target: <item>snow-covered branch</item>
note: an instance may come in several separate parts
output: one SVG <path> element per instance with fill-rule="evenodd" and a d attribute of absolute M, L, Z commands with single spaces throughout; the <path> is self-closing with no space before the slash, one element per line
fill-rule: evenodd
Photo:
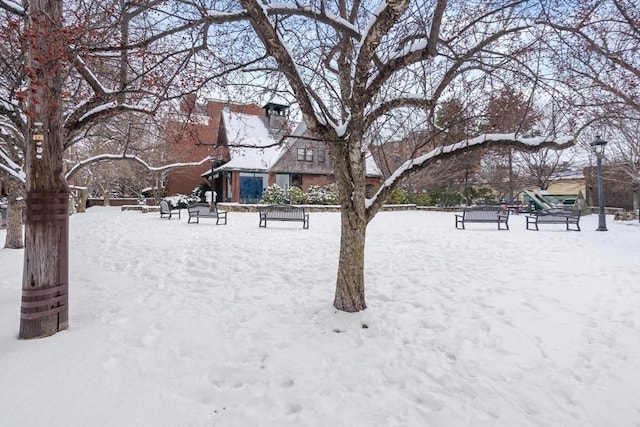
<path fill-rule="evenodd" d="M 291 15 L 304 16 L 331 26 L 337 31 L 343 32 L 360 42 L 361 36 L 359 29 L 349 21 L 327 11 L 323 2 L 320 3 L 320 10 L 311 7 L 311 4 L 301 4 L 295 1 L 295 4 L 289 3 L 270 3 L 264 6 L 268 15 Z"/>
<path fill-rule="evenodd" d="M 389 195 L 405 177 L 425 168 L 430 164 L 453 156 L 489 145 L 513 146 L 524 151 L 535 151 L 545 148 L 560 150 L 568 148 L 574 144 L 574 137 L 570 136 L 524 138 L 515 134 L 484 134 L 474 138 L 439 147 L 427 153 L 404 162 L 382 185 L 374 196 L 366 201 L 367 216 L 370 220 L 380 208 Z"/>
<path fill-rule="evenodd" d="M 26 16 L 26 10 L 20 4 L 10 0 L 0 0 L 0 9 L 3 9 L 11 13 L 21 16 Z"/>
<path fill-rule="evenodd" d="M 210 157 L 206 157 L 200 161 L 194 162 L 188 162 L 174 163 L 161 166 L 154 166 L 150 165 L 145 161 L 136 155 L 118 154 L 101 154 L 89 158 L 79 162 L 66 173 L 65 177 L 69 182 L 77 172 L 88 165 L 110 161 L 119 161 L 123 160 L 134 161 L 140 164 L 150 171 L 157 172 L 182 167 L 198 166 L 206 163 L 210 161 Z"/>
<path fill-rule="evenodd" d="M 15 163 L 4 151 L 5 150 L 0 149 L 0 158 L 3 162 L 0 162 L 0 169 L 8 173 L 8 174 L 24 183 L 26 180 L 26 175 L 24 171 L 21 166 Z"/>
<path fill-rule="evenodd" d="M 375 52 L 379 45 L 382 39 L 396 23 L 409 6 L 409 1 L 396 0 L 390 1 L 382 2 L 378 10 L 373 14 L 359 48 L 356 64 L 353 77 L 353 100 L 355 105 L 360 107 L 355 110 L 360 110 L 374 94 L 372 93 L 367 94 L 366 86 L 369 74 L 370 65 L 375 55 Z"/>
<path fill-rule="evenodd" d="M 277 62 L 281 71 L 286 76 L 298 103 L 310 131 L 315 132 L 321 125 L 315 110 L 309 98 L 304 80 L 298 70 L 292 54 L 289 50 L 286 44 L 282 39 L 273 22 L 269 19 L 267 6 L 261 2 L 253 0 L 241 0 L 241 4 L 246 10 L 250 18 L 255 31 L 262 41 L 267 51 Z"/>

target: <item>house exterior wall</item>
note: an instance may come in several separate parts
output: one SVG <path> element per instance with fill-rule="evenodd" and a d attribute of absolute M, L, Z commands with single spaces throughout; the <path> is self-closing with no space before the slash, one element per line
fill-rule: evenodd
<path fill-rule="evenodd" d="M 319 175 L 333 175 L 333 163 L 326 143 L 321 141 L 317 141 L 298 139 L 291 144 L 288 150 L 271 169 L 271 172 L 280 173 L 289 173 Z M 303 156 L 305 160 L 299 160 L 298 156 L 299 154 L 298 150 L 304 150 Z"/>
<path fill-rule="evenodd" d="M 585 181 L 584 178 L 571 178 L 569 179 L 561 179 L 553 182 L 549 185 L 547 190 L 550 194 L 559 195 L 563 195 L 578 194 L 581 192 L 584 197 L 586 193 Z"/>

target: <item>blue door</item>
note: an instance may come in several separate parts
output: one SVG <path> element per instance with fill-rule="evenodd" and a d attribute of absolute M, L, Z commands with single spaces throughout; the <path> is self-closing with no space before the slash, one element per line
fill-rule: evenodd
<path fill-rule="evenodd" d="M 263 177 L 250 177 L 240 176 L 240 203 L 257 203 L 261 199 L 263 190 Z"/>

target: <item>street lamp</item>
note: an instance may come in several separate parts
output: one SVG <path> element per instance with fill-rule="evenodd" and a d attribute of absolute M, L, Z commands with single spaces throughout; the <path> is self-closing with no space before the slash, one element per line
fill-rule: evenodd
<path fill-rule="evenodd" d="M 598 135 L 595 140 L 591 144 L 593 150 L 596 156 L 597 162 L 597 184 L 598 192 L 599 210 L 598 227 L 595 231 L 607 231 L 604 204 L 604 197 L 602 171 L 602 160 L 607 142 Z"/>

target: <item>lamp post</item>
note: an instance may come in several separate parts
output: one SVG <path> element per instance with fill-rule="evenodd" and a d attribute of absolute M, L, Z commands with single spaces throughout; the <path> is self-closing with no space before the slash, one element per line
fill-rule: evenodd
<path fill-rule="evenodd" d="M 591 145 L 596 156 L 597 162 L 597 182 L 598 194 L 599 208 L 598 227 L 595 231 L 607 231 L 606 222 L 606 218 L 604 206 L 604 193 L 603 189 L 602 166 L 602 159 L 607 141 L 604 140 L 598 135 Z"/>

